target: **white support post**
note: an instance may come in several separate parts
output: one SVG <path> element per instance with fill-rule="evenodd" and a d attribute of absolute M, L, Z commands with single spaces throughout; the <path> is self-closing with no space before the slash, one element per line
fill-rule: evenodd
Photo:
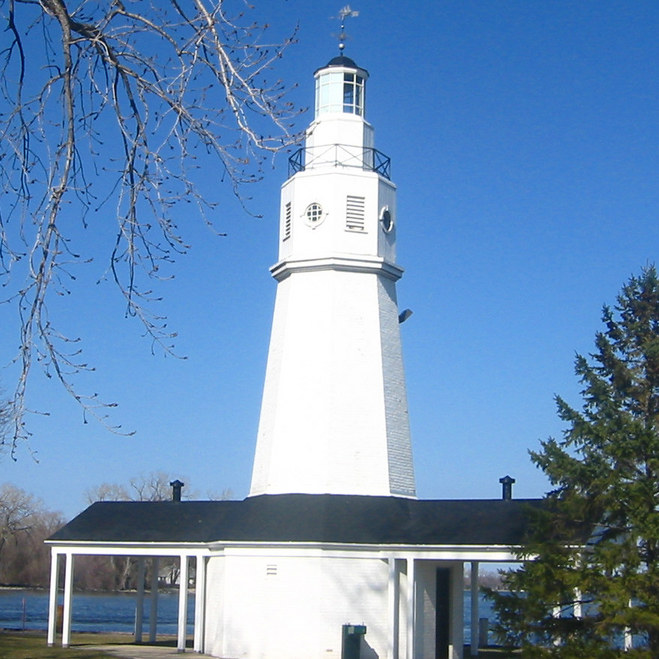
<path fill-rule="evenodd" d="M 57 622 L 57 604 L 58 586 L 59 564 L 59 552 L 53 547 L 51 551 L 50 589 L 49 594 L 48 634 L 47 641 L 48 646 L 53 646 L 55 641 Z"/>
<path fill-rule="evenodd" d="M 196 559 L 195 590 L 195 611 L 194 634 L 194 641 L 193 648 L 195 652 L 203 653 L 205 648 L 205 625 L 206 591 L 206 570 L 207 564 L 205 555 L 197 554 Z"/>
<path fill-rule="evenodd" d="M 397 659 L 399 651 L 399 631 L 400 593 L 398 577 L 397 563 L 395 557 L 389 557 L 388 562 L 389 571 L 388 578 L 388 605 L 389 609 L 388 614 L 388 632 L 387 655 L 387 659 Z"/>
<path fill-rule="evenodd" d="M 479 650 L 479 561 L 472 561 L 470 574 L 471 588 L 471 608 L 470 627 L 471 633 L 470 652 L 471 656 L 478 656 Z"/>
<path fill-rule="evenodd" d="M 137 589 L 136 608 L 135 621 L 134 640 L 136 644 L 141 644 L 143 632 L 142 628 L 143 626 L 144 600 L 145 586 L 144 582 L 145 578 L 145 561 L 143 557 L 138 558 Z"/>
<path fill-rule="evenodd" d="M 150 603 L 149 637 L 150 644 L 156 642 L 157 632 L 157 622 L 158 600 L 159 567 L 159 557 L 152 557 L 152 564 L 151 586 Z"/>
<path fill-rule="evenodd" d="M 574 591 L 574 595 L 573 616 L 578 619 L 582 618 L 583 614 L 582 604 L 581 600 L 582 598 L 582 594 L 581 589 L 575 587 Z"/>
<path fill-rule="evenodd" d="M 633 637 L 631 631 L 629 627 L 625 627 L 623 634 L 623 648 L 625 652 L 630 652 L 633 648 Z"/>
<path fill-rule="evenodd" d="M 185 652 L 186 648 L 186 641 L 188 589 L 188 565 L 189 561 L 187 555 L 180 555 L 179 585 L 178 627 L 178 633 L 177 648 L 178 652 Z"/>
<path fill-rule="evenodd" d="M 62 632 L 62 646 L 67 648 L 70 644 L 71 636 L 72 608 L 72 601 L 74 561 L 74 556 L 71 551 L 67 551 L 66 556 L 65 572 L 64 591 L 63 621 Z"/>
<path fill-rule="evenodd" d="M 623 648 L 625 652 L 630 652 L 633 648 L 633 636 L 630 627 L 625 627 L 623 634 Z M 630 598 L 628 605 L 630 608 L 634 605 Z"/>
<path fill-rule="evenodd" d="M 451 567 L 450 592 L 451 603 L 450 612 L 450 634 L 449 659 L 463 659 L 464 639 L 464 562 L 459 562 Z"/>
<path fill-rule="evenodd" d="M 552 610 L 552 618 L 558 619 L 562 617 L 562 610 L 560 605 L 555 605 Z M 556 647 L 560 646 L 562 641 L 560 637 L 555 637 L 553 643 Z"/>
<path fill-rule="evenodd" d="M 415 659 L 415 637 L 416 589 L 415 560 L 412 558 L 407 558 L 407 625 L 406 629 L 407 633 L 406 653 L 407 659 Z"/>

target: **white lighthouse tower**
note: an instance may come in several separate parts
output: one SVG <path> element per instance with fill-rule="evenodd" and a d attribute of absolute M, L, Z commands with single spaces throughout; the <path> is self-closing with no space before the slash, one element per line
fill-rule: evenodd
<path fill-rule="evenodd" d="M 374 148 L 374 128 L 365 120 L 365 95 L 368 73 L 342 54 L 315 72 L 315 114 L 306 134 L 306 144 L 290 160 L 292 175 L 281 188 L 279 261 L 270 269 L 278 285 L 250 495 L 293 493 L 416 496 L 395 284 L 403 272 L 396 262 L 396 189 L 390 178 L 389 159 Z"/>
<path fill-rule="evenodd" d="M 62 645 L 70 643 L 75 558 L 80 555 L 134 556 L 140 564 L 137 596 L 135 641 L 142 639 L 145 557 L 151 557 L 151 574 L 158 576 L 158 557 L 178 557 L 180 565 L 177 650 L 186 651 L 189 565 L 194 560 L 195 582 L 194 650 L 216 657 L 254 659 L 424 658 L 463 659 L 465 562 L 471 562 L 471 654 L 479 636 L 478 563 L 514 561 L 534 518 L 528 511 L 543 506 L 542 500 L 417 500 L 415 493 L 395 285 L 403 272 L 395 260 L 397 221 L 395 187 L 389 179 L 389 159 L 374 148 L 372 128 L 363 118 L 367 72 L 341 54 L 316 72 L 315 117 L 307 132 L 305 145 L 292 159 L 292 175 L 282 187 L 278 262 L 270 269 L 278 283 L 272 333 L 250 496 L 241 501 L 190 501 L 96 502 L 48 540 L 52 550 L 48 643 L 55 643 L 60 566 L 65 568 Z M 155 640 L 157 621 L 152 615 L 148 636 Z M 156 578 L 151 587 L 152 609 L 158 593 Z"/>

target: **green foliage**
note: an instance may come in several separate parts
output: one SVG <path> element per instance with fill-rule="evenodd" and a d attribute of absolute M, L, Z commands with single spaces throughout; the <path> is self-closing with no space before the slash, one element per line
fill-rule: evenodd
<path fill-rule="evenodd" d="M 645 268 L 638 277 L 632 277 L 619 294 L 615 308 L 603 307 L 604 329 L 595 336 L 595 352 L 587 358 L 577 355 L 574 369 L 582 385 L 582 409 L 575 409 L 559 396 L 556 400 L 559 417 L 567 424 L 562 438 L 543 441 L 539 451 L 530 453 L 532 461 L 547 475 L 554 488 L 547 496 L 545 509 L 536 513 L 528 543 L 517 553 L 522 566 L 504 575 L 504 586 L 510 593 L 491 593 L 499 618 L 497 633 L 502 641 L 524 648 L 526 656 L 579 657 L 612 657 L 624 654 L 613 646 L 619 644 L 625 629 L 647 640 L 646 648 L 624 653 L 627 657 L 659 657 L 659 280 L 654 266 Z"/>

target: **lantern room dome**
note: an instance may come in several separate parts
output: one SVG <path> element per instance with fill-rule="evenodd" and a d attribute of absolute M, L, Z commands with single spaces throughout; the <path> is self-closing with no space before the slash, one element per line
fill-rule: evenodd
<path fill-rule="evenodd" d="M 364 118 L 364 99 L 365 83 L 368 77 L 368 72 L 360 67 L 351 59 L 342 54 L 331 59 L 327 65 L 316 70 L 314 74 L 316 81 L 315 114 L 316 121 L 321 115 L 330 114 L 351 114 Z"/>
<path fill-rule="evenodd" d="M 340 66 L 354 68 L 359 68 L 353 60 L 343 55 L 341 55 L 333 58 L 327 65 L 329 67 L 336 66 Z"/>
<path fill-rule="evenodd" d="M 331 59 L 326 65 L 319 68 L 313 73 L 316 74 L 320 71 L 330 68 L 348 68 L 355 69 L 359 71 L 362 71 L 365 76 L 368 77 L 368 72 L 364 69 L 355 63 L 355 61 L 350 58 L 343 55 L 339 55 Z"/>

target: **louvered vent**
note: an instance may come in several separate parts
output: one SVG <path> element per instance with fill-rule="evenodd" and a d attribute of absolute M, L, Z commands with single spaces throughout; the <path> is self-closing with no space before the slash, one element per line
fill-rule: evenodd
<path fill-rule="evenodd" d="M 291 202 L 287 202 L 285 206 L 284 227 L 283 236 L 283 240 L 287 240 L 291 237 L 292 225 L 292 215 Z"/>
<path fill-rule="evenodd" d="M 354 231 L 365 232 L 365 197 L 348 195 L 346 203 L 346 229 L 350 231 Z"/>

